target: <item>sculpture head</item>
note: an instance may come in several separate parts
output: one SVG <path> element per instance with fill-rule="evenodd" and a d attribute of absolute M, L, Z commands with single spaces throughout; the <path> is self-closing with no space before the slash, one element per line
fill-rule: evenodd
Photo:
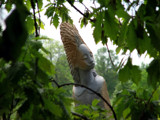
<path fill-rule="evenodd" d="M 65 50 L 67 57 L 68 62 L 71 70 L 71 75 L 72 73 L 73 78 L 76 83 L 80 83 L 79 70 L 80 69 L 85 70 L 89 70 L 94 68 L 94 61 L 92 53 L 83 40 L 79 34 L 78 31 L 75 26 L 72 25 L 68 23 L 62 23 L 60 27 L 61 33 L 61 38 L 64 45 Z"/>
<path fill-rule="evenodd" d="M 92 53 L 85 44 L 81 44 L 78 48 L 79 55 L 77 61 L 78 67 L 79 69 L 87 71 L 85 70 L 88 70 L 93 69 L 95 65 L 93 55 Z"/>

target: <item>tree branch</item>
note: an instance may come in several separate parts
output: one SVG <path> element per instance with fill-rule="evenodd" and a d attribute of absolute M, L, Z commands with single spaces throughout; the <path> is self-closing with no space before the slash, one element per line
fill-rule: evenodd
<path fill-rule="evenodd" d="M 34 22 L 35 30 L 36 35 L 34 36 L 38 37 L 39 36 L 38 31 L 38 26 L 36 20 L 35 12 L 35 8 L 33 0 L 31 0 L 31 4 L 33 11 Z"/>
<path fill-rule="evenodd" d="M 75 7 L 71 1 L 72 0 L 66 0 L 73 8 L 86 18 L 90 20 L 91 22 L 95 22 L 96 21 L 90 18 L 87 17 L 89 16 L 83 13 L 76 7 Z"/>
<path fill-rule="evenodd" d="M 79 84 L 75 83 L 68 83 L 60 85 L 54 80 L 50 80 L 56 84 L 58 88 L 60 88 L 66 86 L 73 85 L 82 87 L 88 89 L 90 91 L 91 91 L 99 97 L 108 105 L 112 112 L 114 116 L 115 120 L 117 120 L 116 114 L 113 108 L 105 98 L 99 93 L 84 85 Z"/>
<path fill-rule="evenodd" d="M 116 68 L 112 60 L 109 48 L 108 49 L 108 44 L 106 42 L 106 46 L 109 54 L 109 57 L 114 68 Z"/>
<path fill-rule="evenodd" d="M 71 111 L 72 115 L 77 116 L 85 120 L 91 120 L 87 118 L 87 117 L 77 113 L 72 112 Z"/>
<path fill-rule="evenodd" d="M 41 27 L 41 19 L 40 12 L 38 4 L 38 0 L 36 0 L 38 12 L 39 18 L 39 24 Z M 39 35 L 40 33 L 40 26 L 39 28 Z"/>
<path fill-rule="evenodd" d="M 35 14 L 35 8 L 34 1 L 32 0 L 30 0 L 33 11 L 34 22 L 35 30 L 35 37 L 38 37 L 39 35 L 38 30 L 38 26 L 36 20 L 36 14 L 35 16 L 36 12 Z M 35 76 L 35 82 L 37 78 L 38 68 L 38 58 L 36 56 L 35 61 L 35 66 L 34 64 L 35 70 L 35 74 L 34 72 Z M 37 4 L 38 6 L 38 3 Z"/>

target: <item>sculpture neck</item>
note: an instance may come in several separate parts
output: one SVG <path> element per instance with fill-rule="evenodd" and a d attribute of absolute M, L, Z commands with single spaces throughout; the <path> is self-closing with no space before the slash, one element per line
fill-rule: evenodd
<path fill-rule="evenodd" d="M 86 86 L 90 86 L 92 83 L 92 81 L 93 83 L 95 79 L 92 72 L 92 69 L 90 70 L 85 71 L 87 70 L 81 70 L 80 68 L 79 72 L 81 84 Z"/>

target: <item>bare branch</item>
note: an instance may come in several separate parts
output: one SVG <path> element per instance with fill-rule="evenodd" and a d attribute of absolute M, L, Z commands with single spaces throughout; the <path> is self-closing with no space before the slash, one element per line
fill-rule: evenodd
<path fill-rule="evenodd" d="M 60 88 L 66 86 L 73 85 L 82 87 L 87 89 L 91 91 L 99 97 L 108 105 L 112 112 L 114 116 L 115 120 L 117 120 L 116 114 L 113 108 L 107 100 L 99 93 L 84 85 L 79 84 L 75 83 L 68 83 L 60 85 L 54 80 L 50 80 L 56 84 L 58 88 Z"/>
<path fill-rule="evenodd" d="M 36 0 L 38 12 L 39 18 L 39 26 L 40 24 L 39 29 L 39 35 L 40 33 L 41 20 L 40 12 L 38 4 L 38 0 Z"/>
<path fill-rule="evenodd" d="M 77 113 L 73 112 L 72 113 L 71 111 L 72 115 L 77 116 L 85 120 L 91 120 L 87 118 L 87 117 Z"/>
<path fill-rule="evenodd" d="M 106 46 L 109 54 L 109 57 L 114 68 L 116 68 L 112 60 L 109 48 L 108 49 L 108 44 L 106 42 Z"/>
<path fill-rule="evenodd" d="M 36 35 L 34 36 L 38 37 L 39 36 L 38 31 L 38 26 L 36 20 L 35 12 L 35 8 L 33 0 L 31 0 L 31 4 L 33 11 L 34 22 L 35 30 Z"/>
<path fill-rule="evenodd" d="M 66 0 L 73 8 L 86 18 L 90 20 L 91 22 L 95 22 L 96 21 L 90 18 L 87 17 L 89 16 L 83 13 L 76 7 L 72 4 L 71 0 Z"/>

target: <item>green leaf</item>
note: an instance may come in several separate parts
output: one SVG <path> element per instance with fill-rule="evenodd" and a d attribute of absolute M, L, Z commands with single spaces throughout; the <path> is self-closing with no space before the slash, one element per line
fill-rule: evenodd
<path fill-rule="evenodd" d="M 138 66 L 134 66 L 136 65 L 132 66 L 131 71 L 131 77 L 133 82 L 137 84 L 138 84 L 138 83 L 141 79 L 141 71 Z"/>
<path fill-rule="evenodd" d="M 101 100 L 95 99 L 92 101 L 92 106 L 95 107 L 100 101 Z"/>
<path fill-rule="evenodd" d="M 118 44 L 119 46 L 123 46 L 125 42 L 125 41 L 127 38 L 128 24 L 128 23 L 130 19 L 127 19 L 123 21 L 122 26 L 120 29 L 120 34 L 118 40 Z"/>
<path fill-rule="evenodd" d="M 97 18 L 95 24 L 95 28 L 93 32 L 93 35 L 95 39 L 95 42 L 98 43 L 101 39 L 102 25 L 101 26 L 102 22 L 103 14 L 102 12 L 100 13 L 98 13 Z"/>
<path fill-rule="evenodd" d="M 62 110 L 60 106 L 56 104 L 55 105 L 53 101 L 52 103 L 49 99 L 44 98 L 43 101 L 44 99 L 45 108 L 50 111 L 50 112 L 56 116 L 61 117 L 62 113 Z"/>
<path fill-rule="evenodd" d="M 28 16 L 26 20 L 26 26 L 29 34 L 33 34 L 35 29 L 34 25 L 34 21 L 31 16 Z"/>
<path fill-rule="evenodd" d="M 42 48 L 42 42 L 40 41 L 29 41 L 29 43 L 32 47 L 33 49 L 38 50 L 41 48 Z"/>
<path fill-rule="evenodd" d="M 45 13 L 45 16 L 46 14 L 48 18 L 52 16 L 53 16 L 53 15 L 55 11 L 55 7 L 51 6 L 49 7 L 48 8 Z"/>
<path fill-rule="evenodd" d="M 82 1 L 84 0 L 79 0 L 80 3 L 84 2 Z"/>
<path fill-rule="evenodd" d="M 11 1 L 7 1 L 6 6 L 5 7 L 8 12 L 10 12 L 11 8 L 12 10 L 12 5 Z"/>
<path fill-rule="evenodd" d="M 105 15 L 104 19 L 105 17 L 104 26 L 104 31 L 106 35 L 107 36 L 111 38 L 111 40 L 116 40 L 117 36 L 118 27 L 118 23 L 117 23 L 115 18 L 113 14 L 112 16 L 110 12 L 112 12 L 112 9 L 108 10 L 110 11 L 105 11 Z"/>
<path fill-rule="evenodd" d="M 18 62 L 16 63 L 10 68 L 8 72 L 7 79 L 8 79 L 14 84 L 12 85 L 17 85 L 18 81 L 24 76 L 26 69 L 25 65 L 22 63 Z"/>
<path fill-rule="evenodd" d="M 116 8 L 116 13 L 119 18 L 124 18 L 124 20 L 129 19 L 129 15 L 128 14 L 126 10 L 125 12 L 125 9 L 121 2 L 119 2 L 116 4 L 117 10 Z"/>
<path fill-rule="evenodd" d="M 125 67 L 119 71 L 119 80 L 122 82 L 127 82 L 130 78 L 130 70 L 128 66 L 126 64 Z"/>
<path fill-rule="evenodd" d="M 66 1 L 64 0 L 58 0 L 57 3 L 58 6 L 64 3 Z M 70 0 L 71 3 L 74 1 Z"/>
<path fill-rule="evenodd" d="M 135 49 L 137 45 L 137 41 L 138 39 L 135 32 L 135 29 L 133 21 L 132 21 L 128 27 L 127 39 L 126 40 L 128 47 L 131 52 Z"/>
<path fill-rule="evenodd" d="M 132 65 L 131 60 L 129 57 L 127 64 L 124 66 L 124 68 L 119 71 L 119 77 L 120 81 L 125 82 L 129 80 L 131 80 L 135 83 L 138 84 L 138 83 L 141 79 L 141 72 L 138 66 Z"/>
<path fill-rule="evenodd" d="M 59 24 L 59 18 L 57 14 L 56 13 L 52 19 L 53 19 L 53 25 L 57 28 Z"/>
<path fill-rule="evenodd" d="M 47 59 L 42 56 L 40 57 L 39 57 L 38 61 L 38 65 L 41 69 L 42 70 L 44 71 L 49 75 L 53 76 L 55 72 L 53 64 Z"/>
<path fill-rule="evenodd" d="M 3 32 L 2 41 L 0 43 L 0 57 L 2 57 L 6 60 L 8 61 L 11 60 L 16 60 L 19 56 L 20 55 L 22 46 L 24 45 L 26 40 L 28 36 L 28 32 L 25 25 L 25 20 L 28 14 L 28 12 L 25 7 L 23 4 L 21 8 L 17 7 L 12 12 L 7 18 L 5 22 L 6 24 L 6 28 Z"/>
<path fill-rule="evenodd" d="M 28 120 L 32 118 L 33 110 L 33 104 L 30 105 L 28 110 L 22 114 L 22 119 L 28 119 Z"/>
<path fill-rule="evenodd" d="M 39 0 L 37 1 L 38 3 L 38 7 L 41 11 L 41 9 L 43 5 L 43 0 Z"/>
<path fill-rule="evenodd" d="M 147 67 L 148 77 L 148 84 L 153 86 L 155 89 L 158 82 L 160 82 L 160 61 L 158 59 L 154 59 L 150 64 L 148 68 Z"/>

